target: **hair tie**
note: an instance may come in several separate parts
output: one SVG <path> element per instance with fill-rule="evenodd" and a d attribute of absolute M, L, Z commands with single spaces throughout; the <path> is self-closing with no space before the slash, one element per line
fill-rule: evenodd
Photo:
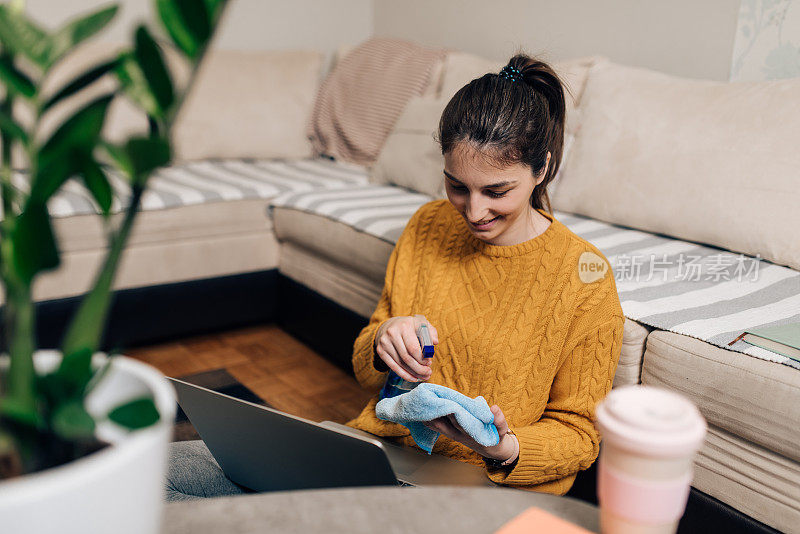
<path fill-rule="evenodd" d="M 513 82 L 514 81 L 520 81 L 523 79 L 522 74 L 518 69 L 512 66 L 508 65 L 501 69 L 499 76 L 504 78 L 509 79 Z"/>

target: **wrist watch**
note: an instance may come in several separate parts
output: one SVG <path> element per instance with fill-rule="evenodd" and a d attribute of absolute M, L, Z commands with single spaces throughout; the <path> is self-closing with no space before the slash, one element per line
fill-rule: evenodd
<path fill-rule="evenodd" d="M 489 468 L 496 468 L 507 467 L 516 464 L 519 458 L 519 443 L 518 439 L 513 431 L 510 428 L 507 433 L 507 434 L 512 436 L 517 443 L 517 454 L 505 460 L 499 460 L 494 458 L 484 457 L 484 460 Z"/>

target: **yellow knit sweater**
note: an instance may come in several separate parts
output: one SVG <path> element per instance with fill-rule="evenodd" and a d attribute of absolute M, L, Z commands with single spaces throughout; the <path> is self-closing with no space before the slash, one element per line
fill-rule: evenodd
<path fill-rule="evenodd" d="M 624 318 L 611 269 L 598 280 L 588 282 L 578 273 L 587 258 L 606 261 L 598 249 L 566 228 L 545 211 L 539 211 L 552 222 L 544 233 L 526 242 L 508 246 L 490 245 L 472 235 L 464 220 L 447 200 L 436 200 L 423 205 L 409 221 L 389 259 L 381 300 L 367 325 L 354 343 L 353 364 L 357 381 L 377 392 L 357 418 L 347 424 L 381 436 L 398 436 L 403 444 L 414 445 L 407 428 L 376 418 L 377 393 L 387 376 L 374 367 L 374 336 L 379 325 L 391 317 L 423 314 L 440 333 L 429 382 L 450 387 L 470 397 L 483 395 L 489 404 L 499 405 L 520 442 L 520 456 L 514 468 L 487 469 L 488 476 L 495 482 L 556 494 L 565 494 L 573 484 L 577 471 L 588 468 L 599 453 L 599 435 L 592 423 L 595 406 L 610 390 L 621 348 Z M 433 452 L 478 465 L 486 465 L 474 450 L 440 435 Z"/>

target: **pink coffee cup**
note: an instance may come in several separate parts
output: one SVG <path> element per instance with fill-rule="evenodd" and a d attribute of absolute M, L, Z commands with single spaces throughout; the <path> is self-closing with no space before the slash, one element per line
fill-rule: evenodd
<path fill-rule="evenodd" d="M 650 386 L 634 385 L 614 389 L 598 406 L 596 412 L 597 425 L 602 437 L 598 474 L 598 494 L 601 510 L 601 532 L 608 534 L 635 534 L 674 533 L 686 506 L 693 474 L 693 459 L 703 442 L 706 432 L 706 422 L 692 402 L 675 392 Z"/>

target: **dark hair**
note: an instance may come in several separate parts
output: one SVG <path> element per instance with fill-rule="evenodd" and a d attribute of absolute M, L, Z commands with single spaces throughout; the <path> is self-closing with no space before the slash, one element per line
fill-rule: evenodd
<path fill-rule="evenodd" d="M 465 142 L 485 155 L 491 163 L 503 167 L 517 163 L 527 164 L 537 178 L 547 162 L 547 151 L 552 154 L 545 179 L 533 190 L 529 203 L 535 208 L 542 208 L 552 213 L 547 187 L 559 169 L 563 148 L 566 108 L 564 83 L 547 63 L 519 52 L 507 63 L 521 72 L 522 80 L 514 81 L 495 73 L 488 73 L 468 83 L 455 94 L 444 109 L 436 136 L 443 155 L 454 149 L 457 144 Z"/>

